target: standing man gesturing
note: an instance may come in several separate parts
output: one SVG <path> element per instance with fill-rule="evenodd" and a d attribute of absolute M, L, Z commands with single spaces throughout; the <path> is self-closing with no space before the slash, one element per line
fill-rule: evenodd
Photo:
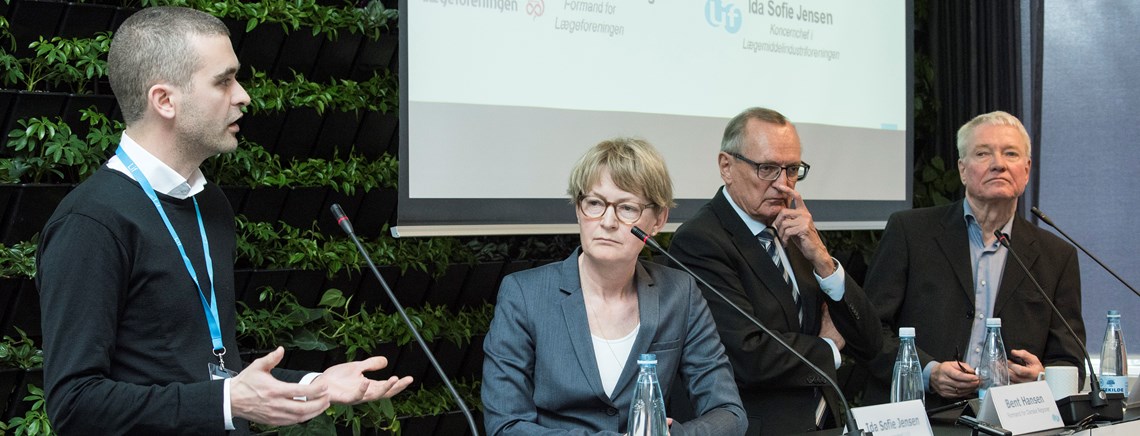
<path fill-rule="evenodd" d="M 411 384 L 411 377 L 370 380 L 362 372 L 382 369 L 388 363 L 381 357 L 333 366 L 321 375 L 274 369 L 284 355 L 281 348 L 243 368 L 235 336 L 235 305 L 233 273 L 235 236 L 233 212 L 219 186 L 207 182 L 198 168 L 206 158 L 237 149 L 237 122 L 250 98 L 235 78 L 239 64 L 222 21 L 193 9 L 160 7 L 141 10 L 127 19 L 115 33 L 108 58 L 108 76 L 127 125 L 115 156 L 65 198 L 45 226 L 36 263 L 43 315 L 45 392 L 48 414 L 56 431 L 63 434 L 225 434 L 228 429 L 247 434 L 247 421 L 281 426 L 305 421 L 324 411 L 332 402 L 349 404 L 392 396 Z"/>

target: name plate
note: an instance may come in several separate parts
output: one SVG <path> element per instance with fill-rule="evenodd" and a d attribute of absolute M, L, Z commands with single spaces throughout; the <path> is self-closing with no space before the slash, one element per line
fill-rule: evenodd
<path fill-rule="evenodd" d="M 912 400 L 903 402 L 853 408 L 852 412 L 859 425 L 860 429 L 871 432 L 876 436 L 928 436 L 933 435 L 923 403 L 919 400 Z"/>
<path fill-rule="evenodd" d="M 1064 425 L 1055 401 L 1047 384 L 1043 381 L 1036 381 L 993 388 L 989 389 L 982 403 L 978 419 L 1002 427 L 1016 435 L 1052 429 L 1060 428 Z"/>

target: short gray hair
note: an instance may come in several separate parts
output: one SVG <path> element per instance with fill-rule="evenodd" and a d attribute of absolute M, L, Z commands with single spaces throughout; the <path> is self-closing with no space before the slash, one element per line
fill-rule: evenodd
<path fill-rule="evenodd" d="M 1004 111 L 995 111 L 989 113 L 978 115 L 962 126 L 957 133 L 957 146 L 959 159 L 963 159 L 968 151 L 969 142 L 973 136 L 977 128 L 986 125 L 1010 126 L 1018 129 L 1024 141 L 1027 151 L 1027 156 L 1031 157 L 1032 151 L 1030 139 L 1028 134 L 1025 128 L 1018 118 Z"/>
<path fill-rule="evenodd" d="M 189 87 L 193 73 L 198 69 L 199 57 L 190 44 L 190 37 L 195 35 L 214 36 L 230 36 L 229 30 L 218 18 L 197 10 L 178 7 L 151 7 L 139 11 L 127 18 L 114 34 L 108 57 L 108 78 L 127 125 L 142 119 L 147 103 L 147 93 L 152 86 L 159 83 L 167 83 L 181 87 Z"/>
<path fill-rule="evenodd" d="M 751 118 L 781 126 L 791 123 L 784 115 L 774 110 L 761 107 L 753 107 L 744 110 L 729 121 L 725 128 L 720 151 L 728 153 L 740 153 L 743 140 L 744 132 L 747 123 Z"/>

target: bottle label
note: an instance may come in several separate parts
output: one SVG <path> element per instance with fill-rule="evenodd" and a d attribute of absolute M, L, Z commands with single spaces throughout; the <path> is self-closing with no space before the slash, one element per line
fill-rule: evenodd
<path fill-rule="evenodd" d="M 1106 393 L 1121 393 L 1127 395 L 1128 391 L 1128 387 L 1127 386 L 1128 380 L 1127 376 L 1100 376 L 1099 381 L 1102 390 Z"/>

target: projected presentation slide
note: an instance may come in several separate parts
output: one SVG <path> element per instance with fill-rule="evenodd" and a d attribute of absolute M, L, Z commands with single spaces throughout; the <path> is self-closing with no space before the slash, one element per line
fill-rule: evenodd
<path fill-rule="evenodd" d="M 709 199 L 721 184 L 715 162 L 726 120 L 747 107 L 762 106 L 781 111 L 797 125 L 804 146 L 803 159 L 812 165 L 811 177 L 797 187 L 810 200 L 907 201 L 908 63 L 906 1 L 644 0 L 405 0 L 402 10 L 404 147 L 401 159 L 405 175 L 401 193 L 411 199 L 563 199 L 570 165 L 589 147 L 611 136 L 634 136 L 647 139 L 664 153 L 679 198 Z"/>

